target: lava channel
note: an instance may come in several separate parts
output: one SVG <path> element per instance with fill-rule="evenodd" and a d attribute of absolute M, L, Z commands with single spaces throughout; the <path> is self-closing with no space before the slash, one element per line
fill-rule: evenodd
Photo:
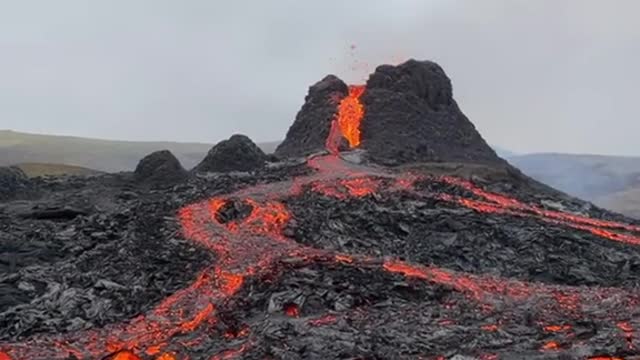
<path fill-rule="evenodd" d="M 338 106 L 338 111 L 335 118 L 332 120 L 329 135 L 326 140 L 326 149 L 332 154 L 338 154 L 340 143 L 343 138 L 347 140 L 350 148 L 357 148 L 361 142 L 361 136 L 360 125 L 365 113 L 363 104 L 359 101 L 365 90 L 365 86 L 361 85 L 351 85 L 348 89 L 348 94 L 340 102 Z"/>

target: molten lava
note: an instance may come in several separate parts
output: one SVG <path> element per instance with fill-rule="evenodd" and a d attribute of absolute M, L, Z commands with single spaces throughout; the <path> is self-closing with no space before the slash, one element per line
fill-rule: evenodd
<path fill-rule="evenodd" d="M 365 90 L 365 85 L 350 85 L 348 95 L 341 100 L 338 106 L 338 112 L 331 124 L 330 133 L 326 141 L 326 147 L 329 152 L 333 154 L 337 154 L 341 139 L 344 138 L 348 141 L 350 148 L 355 148 L 359 146 L 361 141 L 361 136 L 360 125 L 365 113 L 364 107 L 360 101 L 360 98 Z"/>
<path fill-rule="evenodd" d="M 351 148 L 354 148 L 360 145 L 360 124 L 364 114 L 364 108 L 360 101 L 360 97 L 364 92 L 366 86 L 358 85 L 353 85 L 349 87 L 349 94 L 340 103 L 338 107 L 338 123 L 343 136 L 347 139 Z"/>
<path fill-rule="evenodd" d="M 543 328 L 545 332 L 552 332 L 550 333 L 557 332 L 568 331 L 572 329 L 573 328 L 569 325 L 548 325 Z"/>
<path fill-rule="evenodd" d="M 554 341 L 550 341 L 546 343 L 542 346 L 543 351 L 544 350 L 556 350 L 560 349 L 560 345 L 556 342 Z"/>
<path fill-rule="evenodd" d="M 111 360 L 141 360 L 141 358 L 133 353 L 134 352 L 126 351 L 121 351 L 111 358 Z"/>
<path fill-rule="evenodd" d="M 177 360 L 174 354 L 172 353 L 164 353 L 155 360 Z"/>

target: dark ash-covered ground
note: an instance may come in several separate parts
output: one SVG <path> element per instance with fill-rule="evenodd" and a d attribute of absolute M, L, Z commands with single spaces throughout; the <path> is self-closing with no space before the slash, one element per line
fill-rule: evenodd
<path fill-rule="evenodd" d="M 447 194 L 472 197 L 465 189 L 433 180 L 419 182 L 416 188 L 418 192 L 401 192 L 380 196 L 374 194 L 361 198 L 350 198 L 339 201 L 315 192 L 309 192 L 286 202 L 296 221 L 290 228 L 290 234 L 295 240 L 307 245 L 348 253 L 379 257 L 394 256 L 414 263 L 431 264 L 462 272 L 499 275 L 503 277 L 561 285 L 618 286 L 640 287 L 640 248 L 618 243 L 584 232 L 567 231 L 566 227 L 546 223 L 539 219 L 509 215 L 483 214 L 434 198 L 433 194 Z"/>
<path fill-rule="evenodd" d="M 304 167 L 296 166 L 282 170 L 264 171 L 254 176 L 247 174 L 218 174 L 215 178 L 193 177 L 187 182 L 176 185 L 164 183 L 140 183 L 133 174 L 119 174 L 96 177 L 40 178 L 32 181 L 28 197 L 17 194 L 18 199 L 0 204 L 0 341 L 21 339 L 37 333 L 58 333 L 95 327 L 124 320 L 146 311 L 162 299 L 189 284 L 205 266 L 213 261 L 214 256 L 199 249 L 184 238 L 175 215 L 178 209 L 186 203 L 264 181 L 282 180 L 308 172 Z"/>

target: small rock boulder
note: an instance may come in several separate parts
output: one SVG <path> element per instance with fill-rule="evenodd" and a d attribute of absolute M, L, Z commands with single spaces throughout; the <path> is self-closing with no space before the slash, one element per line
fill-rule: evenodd
<path fill-rule="evenodd" d="M 168 150 L 160 150 L 152 153 L 144 157 L 138 164 L 134 172 L 134 176 L 136 181 L 144 183 L 165 184 L 177 183 L 183 181 L 188 177 L 188 173 L 182 166 L 177 158 Z"/>
<path fill-rule="evenodd" d="M 267 160 L 267 156 L 248 136 L 236 134 L 232 136 L 227 140 L 223 140 L 217 144 L 210 150 L 206 156 L 193 170 L 197 172 L 220 172 L 243 171 L 250 171 L 255 170 L 264 166 Z"/>

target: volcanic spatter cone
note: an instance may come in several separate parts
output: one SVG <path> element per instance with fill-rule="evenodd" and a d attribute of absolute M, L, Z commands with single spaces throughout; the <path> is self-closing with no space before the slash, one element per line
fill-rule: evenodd
<path fill-rule="evenodd" d="M 188 173 L 182 166 L 177 158 L 168 150 L 160 150 L 152 153 L 144 157 L 138 164 L 134 172 L 134 176 L 136 180 L 143 183 L 162 184 L 171 184 L 183 181 L 188 177 Z"/>
<path fill-rule="evenodd" d="M 368 158 L 376 162 L 388 165 L 394 165 L 418 162 L 452 162 L 498 164 L 505 164 L 488 145 L 472 124 L 462 112 L 453 98 L 451 82 L 440 66 L 433 62 L 410 60 L 398 66 L 384 65 L 378 67 L 365 84 L 348 86 L 334 76 L 329 76 L 311 87 L 303 105 L 285 139 L 275 153 L 280 156 L 302 156 L 325 149 L 334 152 L 342 149 L 340 139 L 347 142 L 347 148 L 360 148 L 366 151 Z M 339 134 L 331 137 L 334 132 Z"/>
<path fill-rule="evenodd" d="M 285 139 L 277 148 L 275 154 L 281 157 L 294 157 L 307 155 L 324 150 L 325 146 L 330 134 L 330 130 L 337 114 L 337 108 L 340 102 L 349 92 L 348 86 L 341 80 L 333 75 L 329 75 L 309 88 L 308 94 L 305 98 L 305 102 L 301 109 L 298 113 L 294 122 L 289 129 Z"/>
<path fill-rule="evenodd" d="M 236 134 L 212 147 L 206 156 L 193 170 L 197 172 L 219 172 L 242 171 L 249 171 L 258 169 L 265 164 L 267 157 L 263 151 L 248 137 L 244 135 Z"/>

